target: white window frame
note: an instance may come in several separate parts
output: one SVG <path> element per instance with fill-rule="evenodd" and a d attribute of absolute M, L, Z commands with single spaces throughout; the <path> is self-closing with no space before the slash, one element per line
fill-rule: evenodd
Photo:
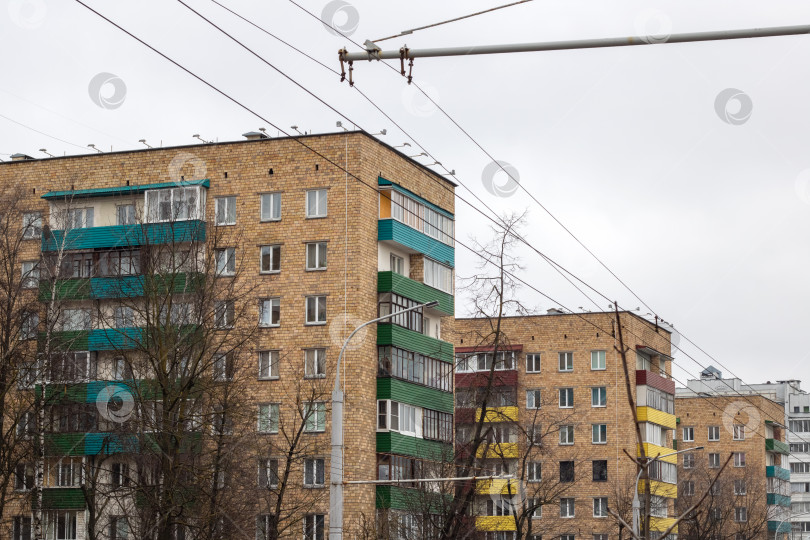
<path fill-rule="evenodd" d="M 575 517 L 575 498 L 562 497 L 558 500 L 560 500 L 560 518 L 566 518 L 566 519 Z"/>
<path fill-rule="evenodd" d="M 746 437 L 745 436 L 745 424 L 733 424 L 733 441 L 744 441 Z"/>
<path fill-rule="evenodd" d="M 327 252 L 327 242 L 311 242 L 306 244 L 306 271 L 321 271 L 326 270 L 328 266 Z M 311 254 L 314 255 L 314 262 L 311 258 Z M 322 257 L 323 259 L 323 265 L 320 264 Z"/>
<path fill-rule="evenodd" d="M 222 226 L 236 225 L 236 196 L 215 197 L 215 225 Z"/>
<path fill-rule="evenodd" d="M 126 203 L 122 204 L 116 205 L 116 225 L 120 226 L 125 225 L 134 225 L 136 222 L 136 207 L 134 203 Z"/>
<path fill-rule="evenodd" d="M 695 453 L 684 453 L 683 456 L 683 461 L 682 461 L 684 469 L 691 469 L 695 467 Z"/>
<path fill-rule="evenodd" d="M 279 379 L 279 350 L 263 350 L 257 352 L 258 365 L 259 371 L 258 376 L 259 380 L 274 380 Z"/>
<path fill-rule="evenodd" d="M 573 445 L 575 441 L 575 429 L 574 425 L 561 425 L 559 431 L 559 445 Z"/>
<path fill-rule="evenodd" d="M 325 460 L 322 458 L 306 458 L 304 464 L 303 486 L 307 488 L 323 488 L 325 485 Z M 320 478 L 321 482 L 317 482 Z M 309 483 L 307 479 L 311 480 Z"/>
<path fill-rule="evenodd" d="M 279 427 L 279 421 L 280 407 L 278 403 L 263 403 L 258 405 L 257 426 L 257 433 L 278 433 Z"/>
<path fill-rule="evenodd" d="M 396 274 L 401 275 L 405 275 L 405 269 L 404 258 L 394 253 L 390 253 L 389 262 L 390 260 L 390 271 Z"/>
<path fill-rule="evenodd" d="M 745 452 L 733 452 L 734 458 L 734 467 L 742 468 L 746 466 L 746 457 Z"/>
<path fill-rule="evenodd" d="M 305 300 L 305 325 L 325 325 L 327 321 L 327 295 L 313 295 L 311 296 L 307 296 Z M 310 304 L 314 302 L 314 309 L 315 319 L 311 320 L 309 316 L 310 314 Z M 321 320 L 321 303 L 322 305 L 323 318 Z"/>
<path fill-rule="evenodd" d="M 694 481 L 690 480 L 686 480 L 688 481 L 684 481 L 682 485 L 683 495 L 688 496 L 694 496 L 695 490 L 695 486 Z"/>
<path fill-rule="evenodd" d="M 235 248 L 230 247 L 228 248 L 220 248 L 215 250 L 216 275 L 219 277 L 225 277 L 234 276 L 236 271 Z"/>
<path fill-rule="evenodd" d="M 38 312 L 31 310 L 24 310 L 21 314 L 20 330 L 19 335 L 19 340 L 29 340 L 37 338 L 38 329 L 40 321 Z"/>
<path fill-rule="evenodd" d="M 93 326 L 92 308 L 66 308 L 62 310 L 60 318 L 60 327 L 62 331 L 84 331 L 91 330 Z"/>
<path fill-rule="evenodd" d="M 526 373 L 541 373 L 541 353 L 526 353 Z"/>
<path fill-rule="evenodd" d="M 608 507 L 608 497 L 593 497 L 593 518 L 604 518 L 608 517 L 607 507 Z"/>
<path fill-rule="evenodd" d="M 183 186 L 183 187 L 147 190 L 144 195 L 144 203 L 147 223 L 154 223 L 193 220 L 201 219 L 204 215 L 206 191 L 200 186 Z M 169 217 L 161 218 L 160 209 L 161 201 L 161 196 L 168 194 L 169 202 Z M 194 193 L 193 200 L 193 206 L 188 206 L 188 193 Z M 179 196 L 179 202 L 174 201 Z"/>
<path fill-rule="evenodd" d="M 720 440 L 720 426 L 708 426 L 707 440 L 710 442 L 716 442 Z"/>
<path fill-rule="evenodd" d="M 233 328 L 235 323 L 236 311 L 235 301 L 228 299 L 215 302 L 214 317 L 214 326 L 218 329 L 226 329 Z"/>
<path fill-rule="evenodd" d="M 314 189 L 306 191 L 305 199 L 306 219 L 323 218 L 328 216 L 328 189 Z"/>
<path fill-rule="evenodd" d="M 571 387 L 566 387 L 564 388 L 559 388 L 559 408 L 574 408 L 574 389 Z M 565 400 L 563 400 L 563 396 L 565 396 Z M 565 401 L 565 405 L 563 402 Z"/>
<path fill-rule="evenodd" d="M 607 406 L 607 392 L 605 386 L 598 387 L 591 387 L 592 400 L 591 407 L 594 408 L 603 408 Z M 594 398 L 598 398 L 597 402 Z M 604 403 L 601 402 L 604 401 Z"/>
<path fill-rule="evenodd" d="M 720 454 L 718 453 L 709 453 L 708 456 L 708 467 L 711 468 L 719 468 L 720 466 Z"/>
<path fill-rule="evenodd" d="M 606 370 L 606 350 L 592 350 L 591 353 L 591 370 L 598 371 Z"/>
<path fill-rule="evenodd" d="M 260 221 L 265 222 L 280 221 L 282 213 L 281 202 L 282 192 L 273 192 L 271 193 L 264 193 L 260 194 Z"/>
<path fill-rule="evenodd" d="M 607 444 L 607 424 L 603 423 L 596 424 L 592 424 L 592 444 Z"/>
<path fill-rule="evenodd" d="M 735 512 L 734 521 L 738 523 L 744 523 L 748 521 L 747 514 L 747 507 L 743 506 L 741 507 L 735 507 Z"/>
<path fill-rule="evenodd" d="M 526 474 L 527 482 L 540 482 L 542 479 L 542 463 L 538 461 L 531 461 L 527 463 L 527 472 Z"/>
<path fill-rule="evenodd" d="M 747 495 L 747 488 L 745 478 L 741 479 L 734 479 L 734 494 L 738 496 L 742 496 Z"/>
<path fill-rule="evenodd" d="M 38 287 L 39 285 L 40 276 L 39 261 L 23 261 L 21 267 L 21 287 L 27 289 L 33 289 Z"/>
<path fill-rule="evenodd" d="M 305 420 L 305 432 L 324 432 L 325 430 L 326 419 L 325 402 L 321 401 L 317 401 L 313 402 L 304 402 L 303 417 Z"/>
<path fill-rule="evenodd" d="M 541 400 L 541 389 L 527 389 L 526 392 L 526 408 L 535 410 L 541 408 L 542 401 Z"/>
<path fill-rule="evenodd" d="M 41 239 L 43 222 L 42 221 L 42 212 L 25 212 L 22 216 L 22 235 L 24 239 Z"/>
<path fill-rule="evenodd" d="M 279 466 L 279 460 L 276 458 L 260 458 L 258 465 L 258 483 L 260 488 L 269 489 L 277 488 L 279 484 L 278 472 Z M 275 471 L 273 471 L 273 462 L 275 462 Z M 261 480 L 264 473 L 264 484 Z"/>
<path fill-rule="evenodd" d="M 694 442 L 694 427 L 692 426 L 682 427 L 682 442 Z"/>
<path fill-rule="evenodd" d="M 260 245 L 260 274 L 276 274 L 280 273 L 281 259 L 281 245 L 279 244 Z M 269 253 L 269 268 L 265 268 L 264 264 L 265 260 L 265 252 Z"/>
<path fill-rule="evenodd" d="M 305 378 L 326 378 L 326 348 L 309 348 L 304 350 Z"/>
<path fill-rule="evenodd" d="M 559 351 L 558 354 L 558 372 L 573 372 L 573 352 L 569 351 Z"/>
<path fill-rule="evenodd" d="M 259 327 L 280 327 L 280 297 L 272 297 L 270 298 L 264 298 L 259 300 Z M 277 314 L 277 319 L 274 323 L 273 319 L 274 307 L 279 308 L 275 311 Z"/>
<path fill-rule="evenodd" d="M 453 294 L 453 269 L 429 258 L 424 257 L 423 276 L 424 284 L 441 291 L 449 294 Z"/>

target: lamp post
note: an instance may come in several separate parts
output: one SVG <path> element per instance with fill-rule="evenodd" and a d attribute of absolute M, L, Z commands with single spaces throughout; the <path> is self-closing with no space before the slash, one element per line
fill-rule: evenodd
<path fill-rule="evenodd" d="M 632 504 L 633 520 L 632 524 L 634 537 L 638 538 L 640 534 L 640 511 L 641 507 L 638 492 L 638 484 L 642 473 L 649 464 L 661 458 L 668 457 L 689 451 L 698 450 L 702 450 L 704 446 L 699 446 L 697 447 L 689 448 L 670 453 L 663 455 L 658 455 L 651 459 L 648 458 L 648 462 L 645 466 L 641 466 L 636 479 Z"/>
<path fill-rule="evenodd" d="M 789 519 L 792 520 L 792 518 L 806 515 L 810 515 L 810 512 L 805 512 L 797 514 L 792 514 L 789 510 L 788 517 L 781 520 L 775 531 L 774 536 L 775 540 L 777 538 L 781 528 L 785 521 Z M 791 524 L 791 530 L 789 536 L 791 538 L 793 538 L 792 522 Z"/>
<path fill-rule="evenodd" d="M 343 415 L 344 393 L 340 385 L 340 367 L 345 350 L 351 339 L 358 331 L 367 326 L 417 309 L 435 307 L 439 301 L 433 301 L 395 312 L 389 314 L 364 323 L 355 328 L 343 343 L 337 362 L 332 397 L 331 453 L 330 472 L 330 504 L 329 527 L 329 540 L 343 540 L 343 485 L 344 481 L 343 458 Z"/>

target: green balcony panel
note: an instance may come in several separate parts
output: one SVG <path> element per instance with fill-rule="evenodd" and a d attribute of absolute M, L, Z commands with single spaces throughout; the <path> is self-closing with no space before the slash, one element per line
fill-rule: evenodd
<path fill-rule="evenodd" d="M 378 241 L 393 241 L 409 249 L 423 254 L 447 266 L 454 267 L 454 248 L 391 218 L 378 220 Z"/>
<path fill-rule="evenodd" d="M 454 297 L 451 295 L 391 271 L 378 272 L 378 292 L 392 292 L 416 301 L 422 303 L 427 303 L 435 300 L 440 303 L 435 309 L 449 315 L 454 315 Z"/>
<path fill-rule="evenodd" d="M 86 502 L 82 488 L 47 488 L 42 491 L 42 500 L 44 509 L 61 509 L 80 510 L 86 508 Z"/>
<path fill-rule="evenodd" d="M 57 300 L 77 300 L 90 299 L 92 295 L 90 279 L 80 279 L 67 279 L 57 281 L 55 287 L 51 281 L 43 280 L 39 281 L 39 300 L 43 302 L 50 301 L 55 292 Z"/>
<path fill-rule="evenodd" d="M 126 225 L 122 225 L 76 229 L 68 231 L 60 230 L 53 230 L 49 232 L 43 232 L 42 241 L 42 251 L 55 251 L 59 249 L 72 250 L 79 250 L 103 248 L 116 248 L 135 247 L 152 244 L 182 243 L 196 241 L 201 242 L 205 240 L 206 232 L 205 222 L 200 220 L 189 220 L 170 223 L 158 223 Z"/>
<path fill-rule="evenodd" d="M 376 485 L 376 507 L 380 509 L 393 509 L 410 511 L 426 509 L 433 513 L 439 513 L 447 509 L 452 500 L 449 496 L 444 496 L 444 504 L 442 504 L 442 495 L 423 490 L 392 485 Z"/>
<path fill-rule="evenodd" d="M 50 456 L 81 456 L 85 455 L 85 443 L 86 433 L 47 433 L 45 436 L 45 446 L 46 454 Z"/>
<path fill-rule="evenodd" d="M 93 351 L 104 351 L 131 350 L 137 348 L 143 339 L 143 330 L 140 328 L 119 328 L 115 329 L 102 329 L 90 331 L 88 339 L 88 350 Z"/>
<path fill-rule="evenodd" d="M 765 440 L 766 446 L 766 451 L 774 452 L 779 454 L 788 455 L 790 452 L 788 444 L 778 440 L 770 438 Z"/>
<path fill-rule="evenodd" d="M 392 378 L 377 378 L 377 399 L 389 399 L 411 405 L 448 413 L 454 413 L 453 394 Z"/>
<path fill-rule="evenodd" d="M 790 507 L 791 503 L 791 497 L 779 494 L 767 493 L 767 504 L 785 507 Z"/>
<path fill-rule="evenodd" d="M 768 532 L 789 533 L 791 530 L 791 525 L 790 521 L 768 521 Z"/>
<path fill-rule="evenodd" d="M 420 353 L 443 361 L 452 363 L 454 359 L 453 345 L 451 343 L 439 340 L 411 330 L 392 324 L 377 324 L 377 345 L 392 345 L 407 350 Z"/>
<path fill-rule="evenodd" d="M 453 457 L 453 450 L 452 445 L 435 441 L 427 440 L 405 435 L 395 432 L 378 432 L 376 435 L 376 447 L 378 453 L 405 455 L 433 461 L 452 461 Z"/>
<path fill-rule="evenodd" d="M 90 331 L 86 330 L 79 330 L 77 331 L 70 331 L 52 332 L 50 337 L 51 341 L 49 345 L 50 350 L 55 351 L 59 350 L 88 351 L 88 340 Z M 38 337 L 40 344 L 40 350 L 44 350 L 47 343 L 48 335 L 44 332 L 39 332 Z"/>
<path fill-rule="evenodd" d="M 83 198 L 90 198 L 112 196 L 129 196 L 141 194 L 148 190 L 155 189 L 170 188 L 199 185 L 209 189 L 210 183 L 209 179 L 201 179 L 199 180 L 193 180 L 174 182 L 166 182 L 140 185 L 85 189 L 79 190 L 51 191 L 41 196 L 42 199 L 51 200 L 65 199 L 67 201 Z"/>
<path fill-rule="evenodd" d="M 777 466 L 766 466 L 766 477 L 773 477 L 788 481 L 790 480 L 790 471 L 781 467 Z"/>

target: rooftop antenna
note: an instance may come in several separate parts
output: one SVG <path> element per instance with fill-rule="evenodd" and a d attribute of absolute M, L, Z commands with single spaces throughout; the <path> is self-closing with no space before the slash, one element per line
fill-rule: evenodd
<path fill-rule="evenodd" d="M 422 156 L 426 156 L 428 155 L 424 152 L 411 156 L 407 156 L 410 158 L 414 158 Z"/>
<path fill-rule="evenodd" d="M 448 172 L 443 174 L 451 176 L 455 176 L 456 172 L 455 169 L 453 169 Z"/>
<path fill-rule="evenodd" d="M 337 121 L 336 123 L 336 127 L 342 128 L 343 130 L 348 132 L 349 130 L 343 126 L 342 121 Z"/>
<path fill-rule="evenodd" d="M 199 139 L 201 141 L 206 144 L 210 144 L 211 142 L 212 141 L 207 141 L 201 138 L 199 134 L 195 134 L 191 137 Z"/>
<path fill-rule="evenodd" d="M 382 129 L 379 133 L 370 134 L 373 136 L 381 135 L 383 136 L 387 134 L 387 130 L 386 129 Z"/>
<path fill-rule="evenodd" d="M 96 148 L 95 144 L 91 143 L 87 145 L 87 146 L 93 149 L 99 153 L 103 153 L 102 151 L 97 148 Z"/>
<path fill-rule="evenodd" d="M 55 156 L 51 154 L 44 148 L 40 149 L 39 150 L 39 151 L 44 153 L 50 157 L 55 157 Z"/>
<path fill-rule="evenodd" d="M 137 142 L 139 142 L 143 144 L 147 147 L 149 148 L 153 148 L 152 146 L 147 143 L 145 139 L 141 139 Z"/>
<path fill-rule="evenodd" d="M 266 136 L 266 128 L 262 127 L 261 127 L 259 128 L 258 128 L 260 132 L 264 133 Z"/>
<path fill-rule="evenodd" d="M 291 125 L 291 129 L 295 130 L 299 135 L 303 135 L 305 134 L 298 130 L 298 126 L 297 125 L 293 125 L 292 127 Z"/>
<path fill-rule="evenodd" d="M 442 165 L 442 163 L 438 161 L 435 161 L 435 162 L 431 164 L 427 164 L 426 166 Z"/>
<path fill-rule="evenodd" d="M 401 145 L 395 146 L 392 148 L 401 148 L 407 146 L 407 147 L 411 147 L 411 144 L 407 142 L 405 142 Z"/>

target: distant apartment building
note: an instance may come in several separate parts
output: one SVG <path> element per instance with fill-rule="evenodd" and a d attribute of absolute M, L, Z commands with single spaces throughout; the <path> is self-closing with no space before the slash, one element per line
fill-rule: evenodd
<path fill-rule="evenodd" d="M 630 312 L 620 313 L 627 355 L 629 379 L 625 374 L 618 348 L 616 317 L 613 313 L 564 313 L 552 309 L 546 315 L 510 317 L 500 319 L 455 319 L 452 337 L 456 354 L 456 442 L 459 459 L 477 451 L 477 475 L 514 475 L 514 480 L 483 479 L 468 487 L 475 490 L 471 514 L 482 539 L 511 540 L 520 530 L 520 538 L 539 538 L 605 540 L 618 537 L 618 526 L 609 509 L 630 520 L 630 506 L 634 491 L 645 492 L 643 482 L 636 484 L 637 466 L 627 455 L 639 456 L 636 428 L 640 429 L 646 456 L 663 456 L 650 467 L 650 530 L 664 531 L 674 523 L 674 500 L 678 493 L 672 431 L 676 427 L 669 332 Z M 477 448 L 470 448 L 478 420 L 483 417 L 484 443 Z M 491 338 L 496 327 L 503 333 L 495 346 Z M 629 408 L 628 389 L 636 406 Z M 482 409 L 483 399 L 487 400 L 486 415 Z"/>

